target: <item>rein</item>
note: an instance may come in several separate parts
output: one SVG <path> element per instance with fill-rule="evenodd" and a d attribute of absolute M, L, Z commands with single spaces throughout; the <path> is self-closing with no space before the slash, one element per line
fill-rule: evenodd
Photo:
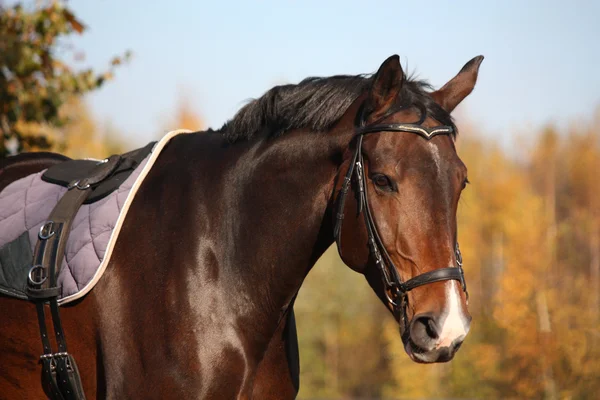
<path fill-rule="evenodd" d="M 456 266 L 440 268 L 418 275 L 403 283 L 397 270 L 382 241 L 375 223 L 369 203 L 362 149 L 364 135 L 372 133 L 391 132 L 415 133 L 427 140 L 439 135 L 449 135 L 453 133 L 453 128 L 449 126 L 440 126 L 429 128 L 416 124 L 405 124 L 401 123 L 381 124 L 375 124 L 357 128 L 355 136 L 357 143 L 351 162 L 338 195 L 338 210 L 334 230 L 334 235 L 340 256 L 342 254 L 341 243 L 341 228 L 344 217 L 344 204 L 354 176 L 358 186 L 358 214 L 363 213 L 368 236 L 368 243 L 370 251 L 380 272 L 385 289 L 385 295 L 395 315 L 402 319 L 405 325 L 407 324 L 406 311 L 408 304 L 408 292 L 418 287 L 431 283 L 448 280 L 459 280 L 468 300 L 468 294 L 462 266 L 462 258 L 457 241 L 455 245 Z"/>

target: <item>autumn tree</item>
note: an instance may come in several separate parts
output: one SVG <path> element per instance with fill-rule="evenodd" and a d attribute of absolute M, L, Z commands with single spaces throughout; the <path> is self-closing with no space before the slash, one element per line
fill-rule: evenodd
<path fill-rule="evenodd" d="M 102 159 L 110 155 L 123 153 L 131 148 L 131 144 L 126 141 L 122 133 L 109 123 L 100 124 L 95 118 L 88 106 L 80 97 L 72 97 L 60 109 L 60 116 L 66 119 L 70 122 L 60 129 L 46 126 L 39 126 L 38 132 L 42 133 L 54 143 L 52 149 L 73 158 L 91 158 Z"/>
<path fill-rule="evenodd" d="M 161 138 L 165 133 L 175 129 L 188 129 L 194 131 L 198 131 L 207 128 L 203 119 L 196 109 L 195 111 L 193 104 L 188 95 L 181 93 L 177 101 L 175 112 L 170 118 L 166 119 L 160 132 L 158 132 L 158 137 Z"/>
<path fill-rule="evenodd" d="M 53 140 L 46 135 L 35 130 L 40 124 L 59 128 L 64 127 L 69 120 L 59 112 L 62 105 L 72 98 L 81 96 L 99 88 L 112 77 L 114 68 L 130 57 L 128 52 L 122 57 L 115 57 L 106 71 L 98 72 L 88 69 L 75 71 L 64 58 L 59 58 L 59 52 L 64 53 L 68 49 L 66 40 L 74 34 L 82 34 L 86 28 L 82 22 L 78 20 L 71 10 L 60 1 L 51 1 L 29 10 L 20 3 L 7 7 L 0 5 L 0 158 L 14 152 L 49 149 L 53 146 Z"/>
<path fill-rule="evenodd" d="M 300 291 L 294 308 L 295 312 L 300 346 L 301 382 L 299 397 L 303 399 L 322 398 L 381 398 L 385 384 L 390 380 L 384 332 L 384 322 L 393 318 L 372 290 L 363 276 L 350 269 L 341 261 L 335 245 L 329 248 L 313 268 Z M 396 329 L 396 341 L 402 341 Z"/>
<path fill-rule="evenodd" d="M 589 123 L 581 121 L 562 132 L 550 125 L 531 136 L 528 146 L 505 150 L 492 139 L 462 133 L 457 143 L 458 154 L 468 167 L 471 184 L 462 194 L 458 211 L 458 231 L 470 296 L 469 309 L 473 317 L 470 333 L 451 363 L 428 365 L 416 364 L 407 357 L 398 334 L 398 324 L 386 313 L 381 313 L 370 289 L 363 280 L 348 273 L 332 247 L 309 275 L 300 293 L 297 310 L 302 372 L 300 397 L 337 399 L 363 395 L 372 398 L 498 398 L 514 399 L 533 398 L 556 399 L 595 398 L 600 391 L 600 322 L 599 318 L 600 256 L 600 180 L 596 177 L 600 166 L 600 113 Z"/>

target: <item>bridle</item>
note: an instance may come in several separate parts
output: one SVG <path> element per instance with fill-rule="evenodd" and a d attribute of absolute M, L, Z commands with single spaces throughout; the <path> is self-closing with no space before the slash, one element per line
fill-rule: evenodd
<path fill-rule="evenodd" d="M 407 281 L 403 282 L 382 241 L 373 218 L 369 202 L 365 175 L 364 160 L 362 152 L 362 146 L 364 135 L 373 133 L 390 132 L 401 132 L 417 134 L 427 140 L 439 135 L 451 135 L 454 129 L 450 126 L 439 126 L 428 128 L 418 124 L 391 123 L 387 124 L 376 123 L 366 126 L 361 122 L 355 131 L 356 147 L 337 199 L 338 203 L 334 231 L 334 235 L 340 255 L 342 254 L 341 245 L 341 227 L 344 217 L 344 204 L 354 176 L 358 186 L 358 214 L 363 213 L 368 236 L 368 243 L 370 251 L 381 274 L 386 298 L 393 310 L 394 314 L 406 324 L 406 310 L 408 303 L 408 292 L 418 287 L 431 283 L 448 280 L 456 280 L 460 282 L 468 300 L 468 294 L 462 266 L 462 258 L 457 241 L 455 247 L 456 267 L 448 267 L 440 268 L 418 275 Z"/>

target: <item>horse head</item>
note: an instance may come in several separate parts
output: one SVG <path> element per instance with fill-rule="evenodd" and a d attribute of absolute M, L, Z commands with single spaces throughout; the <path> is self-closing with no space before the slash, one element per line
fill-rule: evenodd
<path fill-rule="evenodd" d="M 369 90 L 357 100 L 358 106 L 353 108 L 355 133 L 344 154 L 342 166 L 337 178 L 336 193 L 332 206 L 336 224 L 334 233 L 342 260 L 354 270 L 363 273 L 372 288 L 398 321 L 405 350 L 414 361 L 426 363 L 450 361 L 468 333 L 471 319 L 468 309 L 468 296 L 457 238 L 457 208 L 460 197 L 468 182 L 466 167 L 458 155 L 455 146 L 456 128 L 449 113 L 473 90 L 483 56 L 476 57 L 467 63 L 457 75 L 437 91 L 428 91 L 423 83 L 407 79 L 396 56 L 392 56 L 383 63 L 373 78 Z"/>

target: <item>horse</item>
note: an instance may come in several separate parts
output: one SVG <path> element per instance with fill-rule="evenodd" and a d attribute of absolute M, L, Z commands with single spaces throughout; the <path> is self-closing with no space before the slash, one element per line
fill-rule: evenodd
<path fill-rule="evenodd" d="M 391 56 L 372 74 L 309 77 L 296 84 L 278 85 L 245 105 L 220 128 L 173 136 L 144 180 L 128 211 L 105 274 L 84 298 L 60 307 L 62 323 L 72 353 L 76 359 L 87 398 L 103 399 L 291 399 L 297 396 L 299 385 L 298 349 L 293 303 L 311 267 L 330 246 L 336 245 L 343 263 L 364 277 L 399 326 L 399 336 L 409 358 L 418 363 L 450 362 L 471 327 L 467 291 L 458 244 L 456 212 L 460 195 L 468 183 L 467 170 L 455 147 L 457 129 L 450 113 L 474 90 L 483 56 L 474 57 L 439 90 L 406 75 L 396 54 Z M 0 295 L 0 366 L 0 398 L 40 398 L 46 396 L 40 384 L 39 338 L 35 307 L 29 302 Z M 0 165 L 0 188 L 25 175 L 63 161 L 62 155 L 32 153 L 5 159 Z"/>

